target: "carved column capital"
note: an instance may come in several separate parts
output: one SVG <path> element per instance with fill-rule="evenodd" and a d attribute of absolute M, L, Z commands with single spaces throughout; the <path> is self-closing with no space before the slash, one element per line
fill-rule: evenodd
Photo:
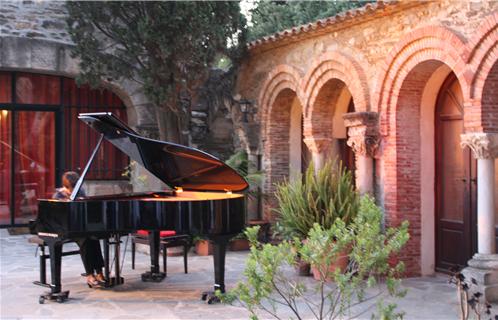
<path fill-rule="evenodd" d="M 375 157 L 381 141 L 379 130 L 379 117 L 377 112 L 354 112 L 352 113 L 347 113 L 343 115 L 344 122 L 348 135 L 347 145 L 351 147 L 355 154 L 364 156 Z"/>
<path fill-rule="evenodd" d="M 477 132 L 471 133 L 461 134 L 461 142 L 460 144 L 462 148 L 469 147 L 472 151 L 475 158 L 480 159 L 493 159 L 498 157 L 498 133 L 488 133 Z"/>
<path fill-rule="evenodd" d="M 303 139 L 303 140 L 310 152 L 319 154 L 328 151 L 333 141 L 329 138 L 321 137 L 307 137 Z"/>

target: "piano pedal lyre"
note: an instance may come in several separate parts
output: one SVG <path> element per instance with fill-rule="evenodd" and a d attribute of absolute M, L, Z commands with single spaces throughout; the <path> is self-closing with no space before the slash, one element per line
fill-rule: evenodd
<path fill-rule="evenodd" d="M 115 277 L 111 277 L 106 281 L 105 286 L 107 288 L 113 287 L 115 286 L 124 284 L 124 278 L 122 277 L 117 278 Z"/>

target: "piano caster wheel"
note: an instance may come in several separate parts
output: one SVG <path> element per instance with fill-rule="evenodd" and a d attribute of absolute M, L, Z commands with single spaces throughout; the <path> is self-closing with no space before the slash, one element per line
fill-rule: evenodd
<path fill-rule="evenodd" d="M 209 304 L 219 303 L 222 301 L 217 297 L 210 297 L 207 302 Z"/>
<path fill-rule="evenodd" d="M 39 296 L 39 301 L 38 299 L 39 304 L 44 304 L 46 300 L 51 301 L 57 301 L 58 303 L 62 303 L 66 301 L 67 300 L 69 295 L 69 291 L 61 291 L 63 292 L 54 293 L 50 293 L 50 292 L 43 295 Z"/>
<path fill-rule="evenodd" d="M 219 297 L 215 295 L 215 292 L 203 292 L 201 298 L 203 301 L 207 301 L 208 304 L 220 303 L 221 301 Z"/>
<path fill-rule="evenodd" d="M 166 276 L 164 272 L 153 273 L 151 272 L 146 272 L 141 275 L 142 282 L 161 282 L 165 277 Z"/>

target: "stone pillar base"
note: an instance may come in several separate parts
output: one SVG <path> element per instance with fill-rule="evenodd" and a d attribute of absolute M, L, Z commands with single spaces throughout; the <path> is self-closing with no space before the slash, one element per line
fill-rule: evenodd
<path fill-rule="evenodd" d="M 462 270 L 462 273 L 465 277 L 466 281 L 471 287 L 471 292 L 480 292 L 484 295 L 484 299 L 489 302 L 498 302 L 498 254 L 475 254 L 472 259 L 468 261 L 468 267 Z M 477 281 L 477 285 L 471 284 L 471 279 L 475 279 Z"/>

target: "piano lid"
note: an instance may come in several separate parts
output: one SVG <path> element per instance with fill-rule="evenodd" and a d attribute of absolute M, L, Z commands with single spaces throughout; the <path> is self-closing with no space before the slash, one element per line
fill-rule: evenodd
<path fill-rule="evenodd" d="M 185 190 L 202 191 L 244 191 L 248 186 L 247 181 L 233 169 L 208 153 L 192 148 L 172 143 L 142 137 L 111 113 L 82 113 L 77 117 L 98 132 L 103 134 L 104 138 L 145 168 L 152 174 L 172 188 L 180 187 Z"/>

